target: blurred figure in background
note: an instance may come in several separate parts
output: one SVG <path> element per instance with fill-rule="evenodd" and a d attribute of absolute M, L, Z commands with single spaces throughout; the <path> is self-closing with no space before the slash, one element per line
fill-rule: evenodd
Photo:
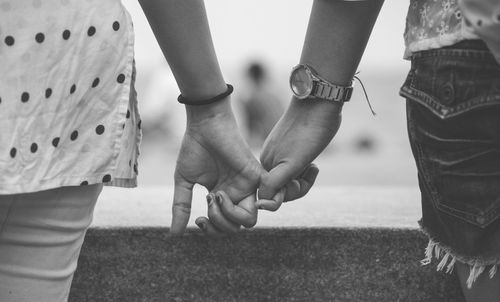
<path fill-rule="evenodd" d="M 284 107 L 283 103 L 273 92 L 273 87 L 265 67 L 263 63 L 255 61 L 248 65 L 245 75 L 245 92 L 241 97 L 242 108 L 244 121 L 247 133 L 247 140 L 250 146 L 254 147 L 261 146 L 273 127 L 279 119 L 284 111 Z"/>
<path fill-rule="evenodd" d="M 137 83 L 137 89 L 142 91 L 140 107 L 141 117 L 148 122 L 143 125 L 143 138 L 142 147 L 146 144 L 151 144 L 160 145 L 164 152 L 166 147 L 171 147 L 177 152 L 178 145 L 182 139 L 184 129 L 185 119 L 184 108 L 172 105 L 164 100 L 174 99 L 177 97 L 178 89 L 170 67 L 161 60 L 155 64 L 146 68 L 141 69 L 141 78 Z"/>

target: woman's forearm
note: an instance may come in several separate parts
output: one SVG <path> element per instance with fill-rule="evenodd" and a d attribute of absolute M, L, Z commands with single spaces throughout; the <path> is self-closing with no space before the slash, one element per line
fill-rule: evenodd
<path fill-rule="evenodd" d="M 349 1 L 321 0 L 314 0 L 301 58 L 301 63 L 311 65 L 324 78 L 338 85 L 346 85 L 351 81 L 361 58 L 383 2 L 383 0 Z"/>
<path fill-rule="evenodd" d="M 139 0 L 141 5 L 165 57 L 169 64 L 183 96 L 193 100 L 200 100 L 209 98 L 224 92 L 227 88 L 220 69 L 215 52 L 210 32 L 205 8 L 203 0 Z"/>

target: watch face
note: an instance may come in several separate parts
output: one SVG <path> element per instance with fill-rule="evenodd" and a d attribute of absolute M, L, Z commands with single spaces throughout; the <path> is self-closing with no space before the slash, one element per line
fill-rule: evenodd
<path fill-rule="evenodd" d="M 293 70 L 290 79 L 290 85 L 293 92 L 298 98 L 304 98 L 310 95 L 313 85 L 313 81 L 310 75 L 305 68 L 300 66 L 299 68 Z"/>

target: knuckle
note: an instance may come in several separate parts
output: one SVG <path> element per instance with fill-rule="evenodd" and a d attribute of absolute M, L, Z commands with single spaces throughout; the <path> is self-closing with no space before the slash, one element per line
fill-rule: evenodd
<path fill-rule="evenodd" d="M 183 204 L 173 204 L 172 208 L 173 212 L 181 212 L 186 214 L 190 214 L 191 212 L 191 207 Z"/>

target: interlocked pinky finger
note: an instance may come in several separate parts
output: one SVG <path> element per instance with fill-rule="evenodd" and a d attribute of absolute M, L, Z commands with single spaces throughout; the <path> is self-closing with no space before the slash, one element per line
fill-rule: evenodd
<path fill-rule="evenodd" d="M 207 195 L 207 201 L 209 202 L 208 207 L 208 213 L 209 221 L 219 230 L 225 233 L 236 233 L 240 228 L 240 224 L 232 222 L 231 220 L 224 216 L 221 210 L 219 205 L 216 201 L 216 196 L 213 192 Z"/>
<path fill-rule="evenodd" d="M 233 222 L 239 225 L 242 225 L 247 228 L 251 228 L 256 224 L 258 215 L 257 210 L 255 203 L 255 195 L 251 195 L 246 197 L 235 205 L 229 196 L 223 191 L 216 192 L 216 199 L 224 216 Z"/>

